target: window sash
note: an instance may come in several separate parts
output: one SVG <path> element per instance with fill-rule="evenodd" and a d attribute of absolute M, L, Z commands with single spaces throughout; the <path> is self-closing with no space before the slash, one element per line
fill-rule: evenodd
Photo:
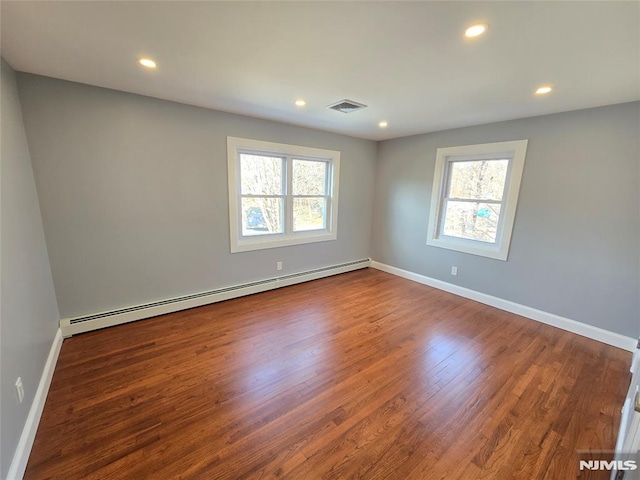
<path fill-rule="evenodd" d="M 330 219 L 331 199 L 331 195 L 292 195 L 291 202 L 292 207 L 291 211 L 292 225 L 292 232 L 296 234 L 303 232 L 317 232 L 328 231 L 329 226 L 328 221 Z M 323 227 L 316 229 L 300 229 L 296 230 L 293 224 L 294 206 L 296 199 L 320 199 L 324 200 L 324 206 Z"/>
<path fill-rule="evenodd" d="M 284 201 L 283 222 L 283 231 L 260 235 L 272 237 L 299 236 L 311 233 L 316 234 L 330 231 L 330 222 L 332 211 L 331 181 L 333 176 L 333 161 L 329 159 L 319 158 L 300 155 L 284 155 L 274 152 L 241 148 L 237 150 L 237 185 L 236 189 L 238 201 L 238 205 L 242 206 L 242 198 L 279 198 Z M 279 195 L 253 194 L 240 194 L 242 187 L 241 154 L 248 154 L 273 158 L 282 158 L 283 181 L 281 182 L 283 193 Z M 326 163 L 326 168 L 324 186 L 325 195 L 292 195 L 293 187 L 293 160 L 312 161 Z M 293 223 L 293 206 L 295 198 L 321 198 L 325 200 L 325 208 L 323 222 L 324 227 L 320 229 L 308 230 L 295 230 Z M 238 238 L 243 239 L 254 239 L 255 235 L 243 235 L 243 223 L 242 208 L 238 208 L 237 223 Z"/>
<path fill-rule="evenodd" d="M 482 200 L 475 200 L 467 202 L 460 202 L 461 203 L 472 203 L 490 205 L 500 205 L 500 213 L 496 213 L 498 220 L 495 229 L 495 241 L 476 239 L 458 235 L 450 235 L 445 232 L 445 230 L 447 223 L 447 214 L 450 201 L 453 202 L 458 202 L 460 201 L 453 199 L 449 200 L 445 199 L 443 202 L 442 213 L 442 220 L 440 228 L 440 237 L 445 237 L 450 240 L 465 242 L 471 242 L 481 244 L 495 245 L 499 240 L 500 230 L 503 217 L 504 207 L 501 203 L 496 201 L 492 202 L 486 202 Z"/>
<path fill-rule="evenodd" d="M 437 236 L 453 240 L 475 244 L 490 244 L 494 245 L 498 243 L 501 237 L 503 230 L 505 207 L 507 203 L 508 193 L 508 187 L 514 158 L 510 155 L 502 155 L 498 157 L 494 156 L 481 156 L 450 158 L 445 159 L 445 170 L 441 192 L 440 205 L 437 222 Z M 460 162 L 476 162 L 484 160 L 508 160 L 507 172 L 506 172 L 502 195 L 502 200 L 479 199 L 463 197 L 452 197 L 448 195 L 451 190 L 452 170 L 452 164 Z M 501 206 L 496 229 L 496 242 L 486 242 L 459 236 L 446 235 L 444 232 L 447 206 L 450 201 L 473 203 L 481 203 L 492 204 Z"/>
<path fill-rule="evenodd" d="M 293 194 L 293 166 L 295 160 L 302 161 L 308 161 L 313 162 L 324 163 L 325 165 L 324 193 L 320 195 L 327 195 L 331 191 L 332 161 L 328 159 L 316 158 L 304 158 L 301 156 L 291 156 L 290 161 L 290 170 L 288 170 L 289 176 L 291 180 L 290 185 L 289 183 L 287 191 L 296 196 L 303 196 L 303 194 Z"/>
<path fill-rule="evenodd" d="M 238 181 L 237 192 L 242 195 L 268 196 L 273 194 L 251 194 L 242 192 L 242 156 L 247 155 L 258 156 L 270 158 L 276 158 L 281 160 L 281 170 L 280 185 L 281 195 L 286 193 L 285 177 L 286 171 L 285 163 L 287 159 L 281 155 L 272 153 L 256 151 L 251 151 L 239 150 L 237 156 L 237 163 Z"/>
<path fill-rule="evenodd" d="M 501 200 L 490 199 L 472 199 L 475 200 L 486 202 L 492 201 L 497 202 L 504 202 L 507 191 L 513 158 L 510 156 L 503 155 L 498 158 L 494 156 L 487 158 L 459 158 L 455 159 L 447 157 L 445 166 L 446 170 L 445 175 L 445 184 L 442 193 L 443 198 L 456 198 L 462 200 L 466 198 L 472 201 L 471 197 L 450 197 L 452 177 L 452 168 L 454 163 L 466 163 L 484 161 L 488 161 L 507 160 L 508 164 L 503 187 Z"/>
<path fill-rule="evenodd" d="M 238 209 L 239 225 L 239 232 L 242 238 L 252 238 L 256 236 L 272 236 L 281 235 L 284 233 L 279 231 L 273 232 L 265 232 L 255 233 L 251 235 L 244 235 L 244 213 L 242 200 L 246 198 L 263 199 L 280 199 L 280 217 L 284 216 L 284 201 L 285 197 L 281 195 L 280 196 L 276 195 L 240 195 L 238 204 L 240 208 Z M 265 214 L 261 208 L 261 214 L 266 224 L 268 225 L 267 220 L 264 216 Z"/>

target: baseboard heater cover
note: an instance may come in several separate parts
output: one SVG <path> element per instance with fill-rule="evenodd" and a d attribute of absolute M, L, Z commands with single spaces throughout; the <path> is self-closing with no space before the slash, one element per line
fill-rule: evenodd
<path fill-rule="evenodd" d="M 226 287 L 204 292 L 128 307 L 105 312 L 71 318 L 62 319 L 59 324 L 64 337 L 142 319 L 205 305 L 283 287 L 368 267 L 370 266 L 370 259 L 363 259 L 278 277 Z"/>

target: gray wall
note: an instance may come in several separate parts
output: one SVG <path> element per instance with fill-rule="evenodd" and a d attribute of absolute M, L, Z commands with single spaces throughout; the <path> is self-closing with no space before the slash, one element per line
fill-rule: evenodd
<path fill-rule="evenodd" d="M 639 161 L 638 140 L 640 103 L 626 104 L 433 133 L 377 143 L 28 74 L 17 75 L 61 317 L 71 317 L 274 276 L 276 261 L 283 261 L 287 273 L 370 256 L 379 261 L 630 336 L 639 335 L 638 316 L 640 220 L 638 213 Z M 229 253 L 226 147 L 227 135 L 340 150 L 342 154 L 339 235 L 338 241 L 234 254 Z M 425 241 L 436 147 L 521 139 L 530 139 L 509 260 L 504 262 L 427 246 Z M 460 267 L 457 278 L 449 274 L 451 264 Z"/>
<path fill-rule="evenodd" d="M 28 74 L 18 74 L 20 93 L 60 312 L 63 318 L 81 315 L 277 276 L 276 261 L 284 261 L 284 274 L 368 257 L 377 145 L 373 142 L 135 95 Z M 338 240 L 298 246 L 231 254 L 229 244 L 226 139 L 227 135 L 341 151 Z"/>
<path fill-rule="evenodd" d="M 1 69 L 1 93 L 2 113 L 0 123 L 1 144 L 0 181 L 0 271 L 1 279 L 0 296 L 1 300 L 0 315 L 0 422 L 0 478 L 5 478 L 21 434 L 58 326 L 59 318 L 30 158 L 18 96 L 15 73 L 3 59 Z M 22 404 L 18 403 L 15 388 L 15 381 L 18 376 L 22 377 L 26 396 Z"/>
<path fill-rule="evenodd" d="M 372 237 L 372 256 L 374 260 L 633 337 L 640 333 L 638 301 L 639 287 L 639 173 L 640 153 L 638 143 L 640 104 L 638 102 L 452 130 L 386 141 L 379 143 Z M 508 262 L 427 246 L 426 240 L 436 149 L 441 147 L 512 140 L 529 139 L 527 154 Z M 450 276 L 451 265 L 458 265 L 458 277 Z"/>

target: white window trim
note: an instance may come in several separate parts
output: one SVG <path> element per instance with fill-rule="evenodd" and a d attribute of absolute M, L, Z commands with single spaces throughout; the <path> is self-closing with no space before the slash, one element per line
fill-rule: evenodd
<path fill-rule="evenodd" d="M 234 137 L 227 137 L 230 243 L 230 249 L 232 253 L 335 240 L 337 239 L 340 152 L 336 151 Z M 280 155 L 288 157 L 297 157 L 301 159 L 314 159 L 327 161 L 329 165 L 327 178 L 329 198 L 327 208 L 326 229 L 322 230 L 275 234 L 248 237 L 241 234 L 240 211 L 240 200 L 239 151 L 245 153 L 249 151 L 271 155 Z M 292 195 L 288 192 L 284 202 L 291 202 Z M 284 222 L 290 222 L 285 214 Z"/>
<path fill-rule="evenodd" d="M 441 148 L 437 150 L 428 229 L 427 245 L 454 250 L 462 252 L 507 261 L 517 206 L 518 199 L 528 140 L 521 140 Z M 446 180 L 447 162 L 456 159 L 468 159 L 501 158 L 510 158 L 506 179 L 504 209 L 501 213 L 500 221 L 498 226 L 496 244 L 491 244 L 478 241 L 447 236 L 441 233 L 443 210 L 442 200 L 447 187 Z"/>

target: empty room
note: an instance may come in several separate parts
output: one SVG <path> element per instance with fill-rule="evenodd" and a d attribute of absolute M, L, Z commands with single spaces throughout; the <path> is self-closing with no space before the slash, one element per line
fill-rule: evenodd
<path fill-rule="evenodd" d="M 428 1 L 420 2 L 352 1 L 1 1 L 0 322 L 0 480 L 83 479 L 427 479 L 638 479 L 640 467 L 640 4 L 634 1 Z"/>

